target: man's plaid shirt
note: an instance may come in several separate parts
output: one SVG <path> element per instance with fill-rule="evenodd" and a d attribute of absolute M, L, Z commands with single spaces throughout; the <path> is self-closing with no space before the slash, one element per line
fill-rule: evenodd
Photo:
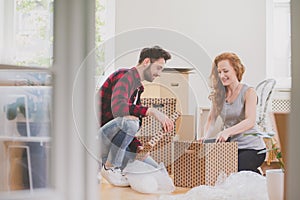
<path fill-rule="evenodd" d="M 121 69 L 111 74 L 103 84 L 98 93 L 99 97 L 98 105 L 100 109 L 98 114 L 101 126 L 102 126 L 111 120 L 115 118 L 129 115 L 133 115 L 140 118 L 145 117 L 148 107 L 142 106 L 140 100 L 140 95 L 145 90 L 141 82 L 140 77 L 135 67 L 134 67 L 130 69 Z M 141 145 L 139 141 L 135 138 L 129 147 L 133 150 L 136 150 L 136 147 Z"/>

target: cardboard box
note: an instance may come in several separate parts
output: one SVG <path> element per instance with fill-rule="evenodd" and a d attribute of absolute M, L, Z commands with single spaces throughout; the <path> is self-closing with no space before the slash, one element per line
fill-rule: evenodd
<path fill-rule="evenodd" d="M 176 106 L 176 98 L 142 98 L 141 101 L 142 105 L 148 106 L 149 107 L 153 107 L 157 109 L 165 114 L 170 117 L 175 112 Z M 144 118 L 143 117 L 143 121 L 141 129 L 139 133 L 139 135 L 144 136 L 152 136 L 158 132 L 161 128 L 161 123 L 154 118 L 155 117 L 149 116 Z M 175 132 L 176 128 L 174 126 L 174 130 L 170 133 L 173 136 L 175 136 Z"/>
<path fill-rule="evenodd" d="M 159 163 L 163 162 L 167 170 L 170 175 L 172 174 L 172 166 L 173 162 L 172 158 L 173 154 L 173 137 L 171 136 L 164 136 L 153 148 L 150 152 L 150 156 L 159 164 Z M 137 137 L 141 142 L 143 145 L 151 139 L 151 136 L 139 136 Z"/>
<path fill-rule="evenodd" d="M 175 186 L 182 187 L 187 187 L 192 188 L 201 185 L 209 185 L 213 186 L 216 182 L 219 175 L 224 173 L 228 176 L 232 173 L 237 172 L 238 168 L 238 146 L 236 142 L 218 143 L 202 144 L 198 142 L 192 142 L 174 141 L 174 182 Z"/>
<path fill-rule="evenodd" d="M 178 140 L 181 141 L 192 141 L 196 139 L 195 128 L 195 120 L 193 115 L 181 115 L 176 122 L 176 132 L 178 136 Z"/>
<path fill-rule="evenodd" d="M 172 157 L 173 153 L 172 148 L 173 143 L 172 142 L 176 132 L 176 123 L 173 125 L 175 126 L 172 132 L 160 139 L 150 152 L 150 154 L 154 160 L 158 163 L 163 162 L 169 174 L 173 173 L 172 172 Z M 141 98 L 141 103 L 146 106 L 155 108 L 162 112 L 171 118 L 171 116 L 175 113 L 176 109 L 176 98 Z M 138 134 L 138 138 L 142 143 L 144 145 L 161 130 L 161 123 L 151 116 L 147 117 L 143 118 L 142 126 Z"/>
<path fill-rule="evenodd" d="M 203 137 L 205 133 L 204 132 L 204 127 L 206 123 L 210 110 L 210 108 L 206 107 L 198 107 L 196 110 L 196 121 L 197 125 L 196 129 L 197 131 L 196 138 L 199 139 Z M 215 121 L 214 127 L 211 134 L 210 135 L 211 137 L 215 137 L 222 129 L 223 125 L 223 122 L 221 118 L 219 117 L 217 117 L 216 122 Z"/>

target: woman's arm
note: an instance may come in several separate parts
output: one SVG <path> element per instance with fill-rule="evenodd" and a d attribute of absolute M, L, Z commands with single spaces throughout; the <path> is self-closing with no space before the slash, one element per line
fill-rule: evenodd
<path fill-rule="evenodd" d="M 225 142 L 228 138 L 232 136 L 253 128 L 256 122 L 256 112 L 257 96 L 255 90 L 252 88 L 250 88 L 246 91 L 245 96 L 245 119 L 243 120 L 239 123 L 233 126 L 222 131 L 218 134 L 217 141 L 220 142 Z"/>
<path fill-rule="evenodd" d="M 204 129 L 204 138 L 202 138 L 202 140 L 205 139 L 209 138 L 213 135 L 211 135 L 214 129 L 215 124 L 217 116 L 215 113 L 216 113 L 214 106 L 212 106 L 208 115 L 208 117 L 205 124 Z"/>

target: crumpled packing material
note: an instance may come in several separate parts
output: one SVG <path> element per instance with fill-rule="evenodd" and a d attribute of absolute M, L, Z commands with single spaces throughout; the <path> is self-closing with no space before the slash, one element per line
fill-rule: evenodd
<path fill-rule="evenodd" d="M 169 176 L 163 163 L 160 163 L 158 168 L 156 168 L 144 162 L 137 160 L 135 160 L 127 165 L 123 171 L 128 180 L 131 187 L 134 190 L 141 193 L 155 194 L 159 193 L 162 194 L 170 193 L 174 191 L 175 187 L 172 180 Z"/>
<path fill-rule="evenodd" d="M 231 174 L 231 175 L 224 179 L 224 175 L 220 173 L 220 179 L 215 186 L 211 186 L 201 185 L 197 187 L 192 188 L 191 190 L 184 194 L 174 195 L 161 195 L 159 200 L 268 200 L 268 196 L 266 183 L 266 179 L 265 177 L 254 172 L 248 171 L 242 171 L 240 172 Z"/>

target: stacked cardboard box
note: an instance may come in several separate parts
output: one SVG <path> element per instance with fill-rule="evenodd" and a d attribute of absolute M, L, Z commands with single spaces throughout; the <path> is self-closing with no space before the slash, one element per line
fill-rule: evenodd
<path fill-rule="evenodd" d="M 160 163 L 163 162 L 169 174 L 171 174 L 172 166 L 172 147 L 176 129 L 174 127 L 174 130 L 161 138 L 153 148 L 151 149 L 150 154 L 156 162 Z M 164 113 L 171 118 L 175 112 L 176 106 L 176 98 L 142 98 L 141 100 L 142 104 L 149 107 L 153 107 Z M 151 138 L 156 136 L 161 129 L 161 124 L 155 119 L 151 115 L 143 119 L 143 123 L 140 131 L 138 135 L 138 138 L 142 143 L 144 145 L 151 140 Z"/>
<path fill-rule="evenodd" d="M 171 134 L 166 135 L 157 142 L 155 146 L 151 149 L 150 154 L 158 163 L 163 162 L 167 169 L 168 173 L 174 177 L 174 185 L 181 187 L 194 187 L 200 185 L 215 185 L 216 182 L 219 175 L 222 174 L 227 176 L 232 173 L 237 172 L 238 158 L 238 148 L 237 143 L 217 143 L 203 144 L 194 140 L 195 138 L 194 127 L 193 122 L 194 118 L 189 116 L 181 116 L 177 122 L 178 130 L 175 128 Z M 156 108 L 170 117 L 175 113 L 176 105 L 176 98 L 144 98 L 141 100 L 143 105 Z M 160 123 L 152 117 L 145 117 L 138 138 L 144 145 L 162 129 Z M 176 129 L 179 134 L 179 141 L 175 140 Z M 182 141 L 182 139 L 187 139 L 191 141 Z"/>
<path fill-rule="evenodd" d="M 193 142 L 189 141 L 185 142 L 181 141 L 174 141 L 174 182 L 175 186 L 182 187 L 190 187 L 190 188 L 201 185 L 215 185 L 216 182 L 219 175 L 224 175 L 228 176 L 232 173 L 237 172 L 238 166 L 238 147 L 236 142 L 216 143 L 203 144 L 199 142 Z"/>
<path fill-rule="evenodd" d="M 176 98 L 142 98 L 141 101 L 142 105 L 144 105 L 150 107 L 154 107 L 168 116 L 171 117 L 174 112 L 175 112 L 176 106 Z M 150 116 L 143 118 L 143 123 L 139 134 L 142 136 L 152 136 L 156 134 L 161 128 L 161 124 L 154 117 Z M 175 127 L 174 129 L 170 134 L 170 135 L 175 136 Z"/>

